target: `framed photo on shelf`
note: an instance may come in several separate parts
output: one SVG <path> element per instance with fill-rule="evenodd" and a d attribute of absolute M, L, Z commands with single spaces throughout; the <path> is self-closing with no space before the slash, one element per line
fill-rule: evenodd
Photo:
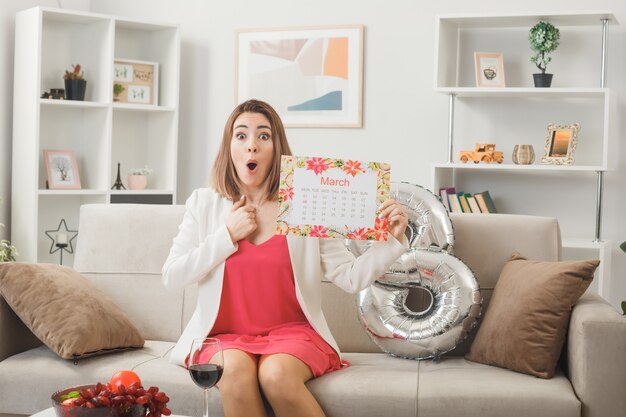
<path fill-rule="evenodd" d="M 268 102 L 276 109 L 286 127 L 362 127 L 363 43 L 363 25 L 347 26 L 307 27 L 298 28 L 241 30 L 237 31 L 235 98 L 236 104 L 254 98 Z"/>
<path fill-rule="evenodd" d="M 546 138 L 544 149 L 544 154 L 541 161 L 542 164 L 571 165 L 574 161 L 574 154 L 577 144 L 577 138 L 580 127 L 580 123 L 576 123 L 568 125 L 549 124 L 547 127 L 548 134 Z"/>
<path fill-rule="evenodd" d="M 155 62 L 140 61 L 121 59 L 115 59 L 114 63 L 113 78 L 113 102 L 142 104 L 153 105 L 158 105 L 158 86 L 159 64 Z"/>
<path fill-rule="evenodd" d="M 81 189 L 79 171 L 74 152 L 70 150 L 43 150 L 47 176 L 47 189 Z"/>
<path fill-rule="evenodd" d="M 505 87 L 505 76 L 503 60 L 503 55 L 499 53 L 474 52 L 475 65 L 476 87 Z"/>

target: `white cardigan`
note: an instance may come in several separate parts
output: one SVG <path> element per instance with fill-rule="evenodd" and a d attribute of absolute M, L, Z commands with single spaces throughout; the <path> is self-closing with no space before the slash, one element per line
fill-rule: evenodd
<path fill-rule="evenodd" d="M 186 203 L 186 211 L 178 233 L 162 270 L 163 282 L 167 289 L 181 288 L 198 282 L 198 295 L 196 309 L 170 356 L 170 361 L 183 366 L 193 339 L 207 336 L 217 317 L 221 297 L 225 260 L 237 250 L 237 245 L 233 245 L 225 224 L 234 203 L 208 188 L 194 190 Z M 339 353 L 338 346 L 329 329 L 321 308 L 321 278 L 326 278 L 347 292 L 355 293 L 365 288 L 384 273 L 389 266 L 405 252 L 408 247 L 389 234 L 389 241 L 375 243 L 361 256 L 356 258 L 344 247 L 342 239 L 321 239 L 288 235 L 287 240 L 294 276 L 297 300 L 312 327 Z"/>

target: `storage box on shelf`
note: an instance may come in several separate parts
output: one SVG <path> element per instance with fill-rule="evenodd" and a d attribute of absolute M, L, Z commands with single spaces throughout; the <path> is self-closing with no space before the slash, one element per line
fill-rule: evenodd
<path fill-rule="evenodd" d="M 610 167 L 609 154 L 611 122 L 609 116 L 614 98 L 606 86 L 606 69 L 608 27 L 618 23 L 612 13 L 603 11 L 542 14 L 474 15 L 465 14 L 438 16 L 435 55 L 435 91 L 448 96 L 448 111 L 449 115 L 447 161 L 433 164 L 433 191 L 445 187 L 455 187 L 471 193 L 489 189 L 499 208 L 514 213 L 558 216 L 563 228 L 564 258 L 599 257 L 602 262 L 597 274 L 596 290 L 603 296 L 608 284 L 604 279 L 610 267 L 610 243 L 601 239 L 603 175 Z M 528 41 L 528 30 L 540 20 L 548 20 L 561 30 L 561 43 L 547 71 L 555 74 L 552 88 L 533 88 L 532 73 L 539 72 L 530 61 L 531 52 Z M 548 123 L 566 124 L 575 122 L 582 125 L 573 165 L 541 165 Z M 474 52 L 498 52 L 503 54 L 506 84 L 503 88 L 475 87 Z M 496 143 L 499 150 L 504 151 L 504 164 L 462 163 L 457 158 L 460 150 L 472 149 L 477 142 Z M 532 144 L 536 155 L 534 165 L 515 165 L 510 158 L 515 144 Z M 586 184 L 580 189 L 590 192 L 576 197 L 585 204 L 562 204 L 559 210 L 551 207 L 564 197 L 580 184 Z M 573 224 L 559 215 L 565 209 L 579 214 L 585 221 Z M 588 203 L 595 200 L 595 207 L 588 209 Z"/>
<path fill-rule="evenodd" d="M 178 26 L 137 21 L 111 16 L 41 7 L 20 11 L 16 16 L 12 195 L 12 241 L 20 248 L 20 261 L 59 262 L 58 254 L 49 254 L 52 242 L 43 232 L 56 228 L 63 217 L 70 228 L 77 228 L 80 205 L 86 203 L 140 202 L 174 204 L 176 191 L 180 38 Z M 121 103 L 113 101 L 113 62 L 117 59 L 158 63 L 157 98 L 155 104 Z M 81 185 L 79 190 L 46 189 L 47 173 L 43 157 L 45 149 L 73 151 L 76 157 Z M 87 82 L 85 101 L 76 101 L 40 98 L 43 92 L 64 87 L 62 75 L 73 64 L 80 64 Z M 112 190 L 119 162 L 122 183 L 127 186 L 127 171 L 134 167 L 150 166 L 153 170 L 146 190 Z M 72 255 L 64 257 L 64 264 L 72 264 Z"/>

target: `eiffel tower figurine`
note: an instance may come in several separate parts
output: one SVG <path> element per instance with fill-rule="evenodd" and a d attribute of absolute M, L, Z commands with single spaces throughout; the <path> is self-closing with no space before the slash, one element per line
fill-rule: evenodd
<path fill-rule="evenodd" d="M 126 189 L 121 180 L 120 171 L 120 163 L 118 163 L 117 166 L 117 177 L 115 181 L 115 182 L 111 188 L 111 189 L 120 190 L 124 190 Z"/>

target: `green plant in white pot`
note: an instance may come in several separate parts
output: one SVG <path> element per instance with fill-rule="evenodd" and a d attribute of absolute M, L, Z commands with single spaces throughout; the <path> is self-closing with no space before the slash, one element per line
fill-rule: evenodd
<path fill-rule="evenodd" d="M 528 40 L 529 39 L 531 49 L 535 52 L 530 58 L 531 62 L 537 66 L 541 73 L 533 74 L 534 81 L 536 87 L 550 87 L 553 75 L 546 73 L 547 66 L 552 60 L 550 54 L 558 48 L 560 41 L 560 33 L 559 29 L 549 22 L 541 21 L 530 29 Z"/>

